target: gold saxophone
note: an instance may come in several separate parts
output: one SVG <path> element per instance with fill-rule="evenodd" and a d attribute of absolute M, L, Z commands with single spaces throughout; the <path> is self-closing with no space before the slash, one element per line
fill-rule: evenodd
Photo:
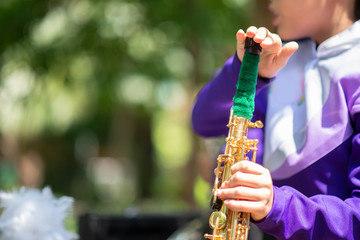
<path fill-rule="evenodd" d="M 257 121 L 254 123 L 243 117 L 234 116 L 231 111 L 229 122 L 227 126 L 229 129 L 228 136 L 226 139 L 226 144 L 224 154 L 220 154 L 217 159 L 217 165 L 215 181 L 213 191 L 212 205 L 214 210 L 209 219 L 209 225 L 213 230 L 212 235 L 206 234 L 203 236 L 208 239 L 219 240 L 244 240 L 248 239 L 248 235 L 250 219 L 250 214 L 245 212 L 236 212 L 232 211 L 222 204 L 222 200 L 216 197 L 216 192 L 223 182 L 227 180 L 231 177 L 230 169 L 232 165 L 240 161 L 249 160 L 248 153 L 252 153 L 251 161 L 255 162 L 257 149 L 258 139 L 248 139 L 247 136 L 248 129 L 257 127 L 262 129 L 263 125 L 261 121 Z"/>
<path fill-rule="evenodd" d="M 248 129 L 257 127 L 262 129 L 263 125 L 261 121 L 257 121 L 253 124 L 250 120 L 253 113 L 246 118 L 237 114 L 235 116 L 233 108 L 230 114 L 228 126 L 229 130 L 227 138 L 225 139 L 226 143 L 224 154 L 220 154 L 217 159 L 217 164 L 216 175 L 213 189 L 212 208 L 215 211 L 210 215 L 209 222 L 210 227 L 213 229 L 212 234 L 205 234 L 204 237 L 208 239 L 219 240 L 247 240 L 248 236 L 250 219 L 250 213 L 244 212 L 235 212 L 227 208 L 223 203 L 221 199 L 216 196 L 216 192 L 221 186 L 223 182 L 228 180 L 231 176 L 231 166 L 239 161 L 250 160 L 256 162 L 257 145 L 259 141 L 256 139 L 248 139 L 247 137 Z M 245 48 L 245 53 L 253 54 L 255 55 L 246 55 L 247 59 L 251 59 L 246 64 L 254 65 L 254 68 L 250 70 L 246 66 L 244 71 L 249 71 L 253 74 L 248 76 L 241 69 L 239 79 L 240 85 L 237 87 L 240 93 L 240 96 L 246 96 L 248 89 L 239 89 L 245 81 L 243 79 L 252 80 L 254 87 L 256 82 L 258 57 L 261 47 L 251 39 L 246 39 Z M 251 94 L 256 90 L 249 89 L 251 102 L 253 97 Z M 245 65 L 245 54 L 244 54 L 243 65 Z"/>

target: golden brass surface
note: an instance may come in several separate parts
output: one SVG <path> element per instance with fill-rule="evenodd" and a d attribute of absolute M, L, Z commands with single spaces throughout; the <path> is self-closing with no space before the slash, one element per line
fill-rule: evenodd
<path fill-rule="evenodd" d="M 226 216 L 223 212 L 219 211 L 217 211 L 212 213 L 209 219 L 209 223 L 212 229 L 216 228 L 217 229 L 223 229 L 225 227 L 226 221 Z"/>
<path fill-rule="evenodd" d="M 242 117 L 234 116 L 231 111 L 229 122 L 227 126 L 229 129 L 228 135 L 225 140 L 226 144 L 224 154 L 220 154 L 217 159 L 217 164 L 216 175 L 213 190 L 213 204 L 218 203 L 219 199 L 217 199 L 216 192 L 221 186 L 223 182 L 227 180 L 231 177 L 231 173 L 230 169 L 232 165 L 240 161 L 249 160 L 255 162 L 256 160 L 257 145 L 259 141 L 256 139 L 247 139 L 248 128 L 262 128 L 263 126 L 262 121 L 251 122 L 247 119 Z M 213 229 L 212 234 L 206 234 L 203 236 L 207 239 L 218 240 L 248 240 L 248 235 L 250 219 L 250 214 L 245 212 L 236 212 L 232 211 L 223 204 L 212 213 L 209 219 L 209 226 Z"/>

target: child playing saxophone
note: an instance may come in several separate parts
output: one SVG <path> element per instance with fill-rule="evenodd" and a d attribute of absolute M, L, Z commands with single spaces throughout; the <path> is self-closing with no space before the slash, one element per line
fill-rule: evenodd
<path fill-rule="evenodd" d="M 201 90 L 193 110 L 193 126 L 195 131 L 202 136 L 217 136 L 226 133 L 226 123 L 243 54 L 243 45 L 246 36 L 261 44 L 263 49 L 260 55 L 259 72 L 254 119 L 263 121 L 265 127 L 249 132 L 250 138 L 260 139 L 259 147 L 263 152 L 258 151 L 257 163 L 242 161 L 231 167 L 232 176 L 217 192 L 217 196 L 223 199 L 226 206 L 234 211 L 250 212 L 252 220 L 261 230 L 280 239 L 360 239 L 360 62 L 360 43 L 359 0 L 272 0 L 270 6 L 275 16 L 273 23 L 278 34 L 272 33 L 265 28 L 251 27 L 245 32 L 241 30 L 237 32 L 237 53 L 225 63 L 221 72 Z M 308 39 L 299 41 L 299 47 L 294 41 L 283 45 L 281 40 Z"/>

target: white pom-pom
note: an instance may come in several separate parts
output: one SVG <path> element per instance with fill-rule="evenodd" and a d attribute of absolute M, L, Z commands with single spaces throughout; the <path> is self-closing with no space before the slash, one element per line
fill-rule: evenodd
<path fill-rule="evenodd" d="M 0 207 L 4 209 L 0 218 L 0 240 L 70 240 L 77 239 L 77 235 L 67 231 L 64 226 L 64 221 L 67 215 L 72 208 L 73 198 L 64 196 L 57 199 L 54 197 L 50 188 L 46 186 L 42 191 L 35 189 L 30 189 L 22 187 L 17 191 L 11 193 L 0 191 Z"/>

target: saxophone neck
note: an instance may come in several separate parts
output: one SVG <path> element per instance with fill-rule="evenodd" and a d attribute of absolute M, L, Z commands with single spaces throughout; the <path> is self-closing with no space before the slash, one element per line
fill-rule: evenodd
<path fill-rule="evenodd" d="M 248 129 L 251 124 L 251 122 L 246 118 L 237 116 L 233 114 L 233 110 L 231 110 L 229 121 L 229 123 L 227 126 L 229 129 L 229 137 L 234 138 L 240 138 L 246 136 L 247 136 Z"/>

